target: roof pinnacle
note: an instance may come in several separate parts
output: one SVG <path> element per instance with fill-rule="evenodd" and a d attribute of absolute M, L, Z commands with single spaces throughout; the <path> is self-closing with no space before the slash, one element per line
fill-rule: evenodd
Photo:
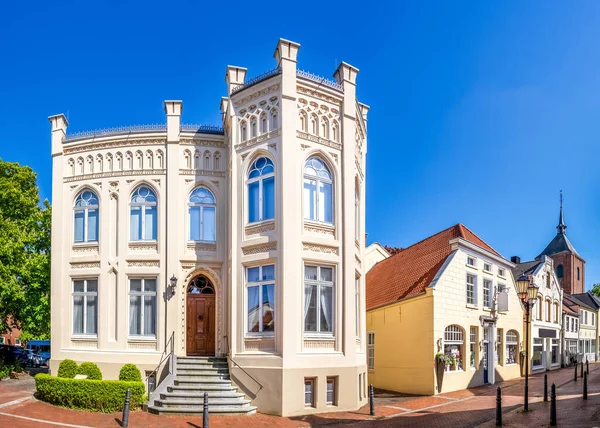
<path fill-rule="evenodd" d="M 560 192 L 560 208 L 559 223 L 557 227 L 558 234 L 565 234 L 566 228 L 568 227 L 564 224 L 563 205 L 563 200 L 562 189 Z"/>

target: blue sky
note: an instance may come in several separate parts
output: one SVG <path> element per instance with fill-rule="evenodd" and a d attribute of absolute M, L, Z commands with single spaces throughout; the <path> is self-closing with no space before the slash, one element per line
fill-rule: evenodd
<path fill-rule="evenodd" d="M 272 54 L 279 36 L 301 43 L 299 67 L 329 78 L 342 59 L 360 68 L 357 91 L 360 100 L 370 105 L 367 177 L 367 229 L 370 241 L 405 247 L 459 221 L 465 224 L 508 258 L 517 253 L 524 259 L 534 258 L 554 236 L 558 217 L 558 191 L 564 190 L 567 234 L 586 262 L 586 285 L 600 282 L 600 247 L 596 244 L 600 229 L 600 96 L 600 3 L 589 1 L 570 2 L 516 1 L 490 2 L 376 2 L 239 4 L 172 0 L 168 2 L 99 1 L 93 2 L 4 2 L 0 9 L 0 158 L 29 165 L 38 172 L 42 196 L 51 198 L 51 162 L 48 115 L 64 112 L 69 117 L 71 132 L 104 127 L 164 122 L 163 99 L 183 99 L 183 121 L 187 123 L 219 124 L 219 98 L 225 94 L 224 74 L 227 64 L 246 66 L 251 77 L 275 66 Z"/>

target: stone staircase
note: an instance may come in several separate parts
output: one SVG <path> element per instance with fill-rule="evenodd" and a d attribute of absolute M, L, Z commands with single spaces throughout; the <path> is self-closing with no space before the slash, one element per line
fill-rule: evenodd
<path fill-rule="evenodd" d="M 209 414 L 224 415 L 237 415 L 252 414 L 256 412 L 256 407 L 251 405 L 245 394 L 238 391 L 238 387 L 232 383 L 226 358 L 212 357 L 176 357 L 176 365 L 175 376 L 171 385 L 167 385 L 166 390 L 158 394 L 158 398 L 148 405 L 147 409 L 150 413 L 173 415 L 202 415 L 203 409 L 204 392 L 208 393 Z"/>

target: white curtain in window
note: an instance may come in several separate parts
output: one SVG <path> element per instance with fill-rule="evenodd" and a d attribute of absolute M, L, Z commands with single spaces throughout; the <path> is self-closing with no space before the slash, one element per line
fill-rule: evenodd
<path fill-rule="evenodd" d="M 320 298 L 321 308 L 321 323 L 320 332 L 332 332 L 332 311 L 333 307 L 332 294 L 332 287 L 321 287 L 321 294 Z"/>
<path fill-rule="evenodd" d="M 97 334 L 97 296 L 86 296 L 87 303 L 86 316 L 86 334 Z"/>
<path fill-rule="evenodd" d="M 83 319 L 83 300 L 84 300 L 83 296 L 74 296 L 73 301 L 73 334 L 84 334 L 83 327 L 84 326 Z"/>
<path fill-rule="evenodd" d="M 129 318 L 130 330 L 130 334 L 137 335 L 141 334 L 141 296 L 130 296 L 130 309 Z"/>
<path fill-rule="evenodd" d="M 304 305 L 305 303 L 304 312 L 305 330 L 310 331 L 314 330 L 313 323 L 314 325 L 314 321 L 310 319 L 309 314 L 308 316 L 310 310 L 314 286 L 310 285 L 305 285 L 305 298 Z"/>
<path fill-rule="evenodd" d="M 203 241 L 215 241 L 215 208 L 213 207 L 203 207 Z"/>
<path fill-rule="evenodd" d="M 144 335 L 156 335 L 156 296 L 144 296 Z"/>
<path fill-rule="evenodd" d="M 142 219 L 141 214 L 141 207 L 131 207 L 130 224 L 130 240 L 140 240 L 141 238 Z"/>
<path fill-rule="evenodd" d="M 258 332 L 259 330 L 259 287 L 257 286 L 247 287 L 248 293 L 248 332 Z"/>

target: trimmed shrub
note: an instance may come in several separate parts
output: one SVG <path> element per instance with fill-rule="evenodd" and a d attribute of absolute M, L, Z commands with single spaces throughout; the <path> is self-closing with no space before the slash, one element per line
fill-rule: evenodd
<path fill-rule="evenodd" d="M 77 373 L 78 369 L 78 364 L 74 361 L 69 359 L 65 359 L 60 363 L 58 371 L 57 376 L 61 378 L 66 378 L 73 379 Z"/>
<path fill-rule="evenodd" d="M 56 405 L 74 408 L 110 413 L 118 411 L 122 412 L 127 389 L 131 389 L 130 406 L 132 410 L 138 408 L 143 402 L 143 397 L 145 393 L 145 385 L 141 382 L 130 382 L 115 380 L 104 380 L 72 379 L 56 377 L 47 374 L 39 373 L 35 378 L 37 393 L 36 397 L 41 400 Z"/>
<path fill-rule="evenodd" d="M 141 382 L 142 380 L 141 374 L 139 370 L 136 365 L 129 363 L 123 366 L 120 370 L 119 376 L 119 380 L 124 381 L 130 381 Z"/>
<path fill-rule="evenodd" d="M 79 367 L 76 374 L 87 375 L 87 379 L 92 380 L 102 380 L 102 374 L 100 370 L 96 364 L 92 362 L 83 362 Z"/>

